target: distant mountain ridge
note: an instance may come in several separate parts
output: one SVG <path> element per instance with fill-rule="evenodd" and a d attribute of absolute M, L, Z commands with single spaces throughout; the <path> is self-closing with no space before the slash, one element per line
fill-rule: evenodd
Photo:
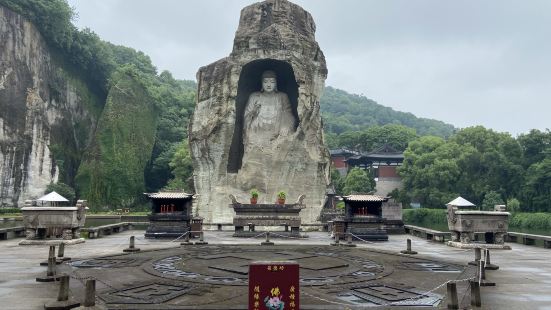
<path fill-rule="evenodd" d="M 340 134 L 347 131 L 356 131 L 365 129 L 374 126 L 379 126 L 387 124 L 397 124 L 406 126 L 415 129 L 418 135 L 422 136 L 427 135 L 433 135 L 446 138 L 452 135 L 456 130 L 454 126 L 437 120 L 418 117 L 411 113 L 396 111 L 389 107 L 384 106 L 364 96 L 360 95 L 352 94 L 342 90 L 327 86 L 321 98 L 320 106 L 324 123 L 325 133 Z"/>

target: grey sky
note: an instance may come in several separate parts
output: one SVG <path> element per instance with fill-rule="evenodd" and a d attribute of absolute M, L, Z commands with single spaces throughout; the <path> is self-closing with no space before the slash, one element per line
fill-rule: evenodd
<path fill-rule="evenodd" d="M 329 74 L 326 84 L 354 93 L 363 94 L 383 105 L 420 116 L 438 119 L 462 128 L 480 124 L 499 131 L 508 131 L 515 135 L 533 128 L 542 129 L 551 128 L 551 1 L 468 0 L 464 1 L 424 0 L 298 0 L 294 1 L 312 14 L 317 25 L 316 37 L 327 59 Z M 159 70 L 170 70 L 176 78 L 193 79 L 198 68 L 230 54 L 241 8 L 257 1 L 251 0 L 68 0 L 78 13 L 77 26 L 90 28 L 104 39 L 116 44 L 125 45 L 146 52 Z"/>

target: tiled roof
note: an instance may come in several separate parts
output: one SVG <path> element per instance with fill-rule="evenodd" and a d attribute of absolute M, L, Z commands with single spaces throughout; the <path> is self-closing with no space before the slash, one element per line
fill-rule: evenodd
<path fill-rule="evenodd" d="M 145 195 L 152 199 L 185 199 L 190 198 L 194 195 L 183 192 L 158 192 L 156 193 L 145 193 Z"/>
<path fill-rule="evenodd" d="M 346 201 L 356 201 L 375 202 L 383 202 L 389 200 L 387 199 L 389 198 L 376 195 L 358 194 L 354 194 L 350 195 L 341 197 Z"/>
<path fill-rule="evenodd" d="M 359 155 L 359 152 L 351 150 L 349 150 L 344 148 L 340 148 L 338 149 L 334 149 L 330 150 L 330 155 Z"/>

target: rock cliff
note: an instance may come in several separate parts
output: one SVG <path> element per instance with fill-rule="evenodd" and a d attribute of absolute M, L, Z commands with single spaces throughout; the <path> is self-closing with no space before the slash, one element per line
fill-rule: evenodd
<path fill-rule="evenodd" d="M 36 28 L 18 14 L 0 6 L 0 201 L 1 206 L 21 206 L 24 200 L 41 196 L 49 183 L 60 180 L 72 185 L 83 153 L 90 140 L 103 101 L 87 88 L 86 84 L 64 67 L 49 48 Z"/>
<path fill-rule="evenodd" d="M 233 194 L 241 201 L 248 201 L 250 188 L 257 188 L 260 192 L 259 202 L 272 203 L 276 200 L 277 191 L 287 191 L 287 199 L 293 202 L 302 194 L 307 195 L 304 201 L 306 208 L 301 213 L 304 222 L 311 223 L 316 221 L 320 213 L 324 200 L 329 170 L 329 154 L 324 146 L 319 101 L 327 74 L 325 59 L 315 39 L 315 26 L 312 16 L 300 7 L 286 0 L 268 0 L 242 9 L 239 25 L 235 36 L 232 54 L 227 57 L 207 66 L 200 68 L 197 74 L 198 86 L 197 104 L 190 127 L 189 141 L 194 163 L 194 181 L 198 197 L 196 201 L 200 214 L 208 222 L 230 222 L 233 216 L 228 195 Z M 273 70 L 277 75 L 278 90 L 288 95 L 293 116 L 294 130 L 288 134 L 278 136 L 271 145 L 259 147 L 257 153 L 244 148 L 243 134 L 244 112 L 250 95 L 261 90 L 261 75 L 266 70 Z"/>
<path fill-rule="evenodd" d="M 152 101 L 143 86 L 130 75 L 125 73 L 120 73 L 113 76 L 114 82 L 109 91 L 105 107 L 99 121 L 94 140 L 78 172 L 77 181 L 82 195 L 88 199 L 93 205 L 102 206 L 112 206 L 131 205 L 140 198 L 145 190 L 144 185 L 144 169 L 150 159 L 155 139 L 156 121 L 156 113 Z"/>

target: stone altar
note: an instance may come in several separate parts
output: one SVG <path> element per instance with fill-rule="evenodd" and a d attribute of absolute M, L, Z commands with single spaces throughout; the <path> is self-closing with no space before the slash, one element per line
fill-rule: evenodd
<path fill-rule="evenodd" d="M 233 203 L 229 205 L 235 212 L 233 219 L 233 224 L 235 228 L 234 237 L 252 237 L 260 234 L 256 230 L 256 226 L 275 226 L 284 227 L 284 231 L 276 231 L 275 238 L 279 235 L 284 236 L 301 237 L 300 232 L 301 218 L 299 214 L 305 207 L 302 203 L 302 199 L 293 204 L 242 204 L 236 201 L 235 197 L 231 196 Z M 243 228 L 248 226 L 248 231 Z"/>
<path fill-rule="evenodd" d="M 301 214 L 302 220 L 307 223 L 316 222 L 324 202 L 326 186 L 329 182 L 329 154 L 324 145 L 319 101 L 327 74 L 325 59 L 314 37 L 315 25 L 310 14 L 297 5 L 284 0 L 269 0 L 243 8 L 234 41 L 233 50 L 229 56 L 207 66 L 200 68 L 197 74 L 198 88 L 197 104 L 190 125 L 189 140 L 194 169 L 194 181 L 200 215 L 209 223 L 230 222 L 233 217 L 233 211 L 227 207 L 227 196 L 234 193 L 241 201 L 249 198 L 248 193 L 253 187 L 259 190 L 262 203 L 270 203 L 261 197 L 275 197 L 277 192 L 284 191 L 291 196 L 306 194 L 305 207 Z M 271 90 L 265 87 L 265 78 L 275 79 Z M 263 97 L 260 103 L 255 105 L 259 97 Z M 271 77 L 262 76 L 271 71 Z"/>
<path fill-rule="evenodd" d="M 481 248 L 481 244 L 475 244 L 474 233 L 485 233 L 485 243 L 487 248 L 503 248 L 510 249 L 509 246 L 504 245 L 504 239 L 508 229 L 508 224 L 510 213 L 504 212 L 502 208 L 498 206 L 498 211 L 486 211 L 472 210 L 475 205 L 467 201 L 461 197 L 459 197 L 447 204 L 447 216 L 448 226 L 451 233 L 451 240 L 447 245 L 466 248 L 470 245 Z"/>
<path fill-rule="evenodd" d="M 86 215 L 86 200 L 78 200 L 76 206 L 56 207 L 49 206 L 45 207 L 36 206 L 35 202 L 27 200 L 24 207 L 21 209 L 26 233 L 26 240 L 21 241 L 19 245 L 51 244 L 63 242 L 69 244 L 84 242 L 84 238 L 80 238 L 80 228 L 84 226 Z"/>

